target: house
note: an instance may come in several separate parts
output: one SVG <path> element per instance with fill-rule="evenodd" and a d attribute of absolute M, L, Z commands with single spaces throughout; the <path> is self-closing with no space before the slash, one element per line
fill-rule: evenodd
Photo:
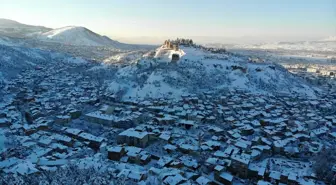
<path fill-rule="evenodd" d="M 78 129 L 63 127 L 62 130 L 64 133 L 70 137 L 78 139 L 79 137 L 79 133 L 80 135 L 83 131 L 79 129 Z"/>
<path fill-rule="evenodd" d="M 226 185 L 231 185 L 233 181 L 233 176 L 231 174 L 226 172 L 222 172 L 219 176 L 218 181 L 223 184 Z"/>
<path fill-rule="evenodd" d="M 84 132 L 78 135 L 79 139 L 83 141 L 87 141 L 89 143 L 89 147 L 90 147 L 96 150 L 99 150 L 100 146 L 105 139 L 101 137 L 98 137 L 88 133 L 84 133 Z"/>
<path fill-rule="evenodd" d="M 176 118 L 168 115 L 164 115 L 164 117 L 154 117 L 155 122 L 159 123 L 160 124 L 172 124 L 174 123 Z"/>
<path fill-rule="evenodd" d="M 174 168 L 180 169 L 184 167 L 183 163 L 182 162 L 178 160 L 176 160 L 172 161 L 169 165 L 169 167 Z"/>
<path fill-rule="evenodd" d="M 69 116 L 56 116 L 55 123 L 60 124 L 66 124 L 70 122 L 71 121 L 71 117 Z"/>
<path fill-rule="evenodd" d="M 248 154 L 244 154 L 244 153 L 242 154 L 236 154 L 231 156 L 232 163 L 231 164 L 231 170 L 235 173 L 242 177 L 246 178 L 248 174 L 248 166 L 250 162 L 251 156 Z"/>
<path fill-rule="evenodd" d="M 61 143 L 62 144 L 66 145 L 67 146 L 72 147 L 74 143 L 74 139 L 73 141 L 72 138 L 69 137 L 64 135 L 57 134 L 53 134 L 52 136 L 54 139 L 55 140 Z"/>
<path fill-rule="evenodd" d="M 211 185 L 212 183 L 213 182 L 209 179 L 203 176 L 200 176 L 200 177 L 196 179 L 197 184 L 202 185 Z"/>
<path fill-rule="evenodd" d="M 279 183 L 281 178 L 281 173 L 277 171 L 271 171 L 268 178 L 269 178 L 269 181 Z"/>
<path fill-rule="evenodd" d="M 209 132 L 216 134 L 220 134 L 224 132 L 224 130 L 218 127 L 214 126 L 209 126 L 208 129 Z"/>
<path fill-rule="evenodd" d="M 39 138 L 38 143 L 39 145 L 43 147 L 47 147 L 51 144 L 53 140 L 52 137 L 46 136 L 47 135 L 43 135 Z"/>
<path fill-rule="evenodd" d="M 164 156 L 160 158 L 157 163 L 160 167 L 164 167 L 169 165 L 173 160 L 171 157 Z"/>
<path fill-rule="evenodd" d="M 288 185 L 298 185 L 299 184 L 297 174 L 296 174 L 292 172 L 290 174 L 289 172 L 288 181 Z"/>
<path fill-rule="evenodd" d="M 120 128 L 130 128 L 134 123 L 139 122 L 139 121 L 141 118 L 142 117 L 138 114 L 139 112 L 132 114 L 131 115 L 132 111 L 128 111 L 124 112 L 125 114 L 125 116 L 121 117 L 119 117 L 115 115 L 105 114 L 100 111 L 95 111 L 84 115 L 86 116 L 85 117 L 85 119 L 90 122 L 94 123 L 101 124 L 108 126 L 112 126 Z M 115 111 L 118 109 L 117 108 L 113 110 Z"/>
<path fill-rule="evenodd" d="M 181 174 L 173 174 L 175 175 L 171 175 L 164 177 L 166 178 L 161 179 L 163 180 L 163 184 L 168 185 L 174 185 L 181 184 L 187 181 L 186 177 L 185 179 Z"/>
<path fill-rule="evenodd" d="M 289 172 L 287 171 L 283 171 L 281 174 L 280 178 L 280 182 L 283 183 L 287 183 L 288 181 Z"/>
<path fill-rule="evenodd" d="M 241 134 L 246 136 L 249 135 L 253 134 L 254 132 L 254 131 L 253 127 L 249 125 L 246 125 L 238 129 L 242 130 L 241 131 Z"/>
<path fill-rule="evenodd" d="M 298 147 L 286 146 L 285 148 L 284 146 L 284 151 L 285 155 L 289 156 L 290 157 L 296 157 L 298 156 L 300 152 Z"/>
<path fill-rule="evenodd" d="M 69 112 L 71 119 L 76 119 L 80 117 L 82 112 L 78 110 L 74 109 Z"/>
<path fill-rule="evenodd" d="M 193 125 L 195 125 L 193 121 L 187 120 L 181 120 L 177 122 L 178 126 L 182 127 L 186 129 L 190 129 L 191 128 L 195 126 Z"/>
<path fill-rule="evenodd" d="M 199 150 L 198 146 L 190 144 L 185 143 L 181 143 L 179 146 L 179 150 L 181 150 L 181 152 L 188 154 L 190 154 L 198 151 Z"/>
<path fill-rule="evenodd" d="M 220 175 L 225 169 L 225 167 L 220 165 L 216 165 L 214 169 L 214 178 L 216 181 L 220 181 Z"/>
<path fill-rule="evenodd" d="M 167 131 L 162 132 L 159 136 L 159 138 L 165 141 L 170 142 L 171 138 L 171 133 Z"/>
<path fill-rule="evenodd" d="M 252 144 L 250 141 L 245 141 L 247 140 L 239 139 L 241 140 L 237 140 L 237 143 L 236 141 L 235 146 L 241 149 L 245 150 L 249 148 Z"/>
<path fill-rule="evenodd" d="M 203 143 L 203 147 L 204 145 L 211 150 L 219 150 L 221 146 L 221 143 L 217 141 L 209 140 Z"/>
<path fill-rule="evenodd" d="M 187 167 L 193 170 L 197 169 L 199 167 L 199 163 L 194 159 L 191 157 L 189 157 L 185 155 L 186 156 L 183 156 L 179 158 L 185 167 Z"/>
<path fill-rule="evenodd" d="M 99 111 L 94 111 L 96 112 L 90 112 L 92 113 L 85 114 L 85 119 L 90 122 L 95 123 L 101 124 L 109 126 L 111 126 L 113 121 L 116 119 L 114 115 L 111 115 L 105 114 Z"/>
<path fill-rule="evenodd" d="M 260 167 L 258 170 L 258 179 L 264 179 L 265 178 L 266 168 L 264 167 Z"/>
<path fill-rule="evenodd" d="M 4 118 L 0 118 L 0 128 L 4 127 L 8 127 L 12 124 L 11 123 L 9 120 L 10 119 Z"/>
<path fill-rule="evenodd" d="M 205 163 L 205 165 L 208 169 L 209 170 L 211 171 L 214 170 L 215 167 L 219 164 L 220 160 L 217 158 L 211 157 L 207 159 Z"/>
<path fill-rule="evenodd" d="M 259 171 L 263 168 L 255 164 L 249 164 L 248 169 L 248 178 L 253 179 L 258 179 L 259 177 Z"/>
<path fill-rule="evenodd" d="M 149 163 L 151 160 L 151 156 L 152 158 L 151 154 L 147 153 L 149 152 L 142 151 L 141 153 L 140 151 L 140 163 L 141 165 L 145 165 Z"/>
<path fill-rule="evenodd" d="M 38 165 L 43 166 L 61 166 L 65 165 L 69 163 L 69 161 L 65 159 L 51 160 L 44 158 L 43 158 L 38 161 Z"/>
<path fill-rule="evenodd" d="M 133 163 L 140 164 L 140 161 L 142 149 L 137 147 L 131 146 L 127 146 L 126 149 L 126 156 L 128 157 L 128 161 Z"/>
<path fill-rule="evenodd" d="M 216 165 L 214 169 L 215 174 L 219 174 L 218 175 L 222 173 L 225 169 L 225 167 L 221 165 Z"/>
<path fill-rule="evenodd" d="M 5 170 L 9 172 L 18 174 L 23 175 L 29 175 L 37 173 L 39 173 L 39 170 L 37 169 L 35 164 L 33 164 L 29 161 L 24 161 L 20 162 L 15 165 L 8 170 Z"/>
<path fill-rule="evenodd" d="M 108 147 L 107 149 L 108 155 L 108 159 L 112 160 L 119 161 L 124 154 L 125 154 L 125 150 L 124 147 L 119 146 L 116 146 L 112 147 Z"/>
<path fill-rule="evenodd" d="M 129 179 L 135 182 L 139 182 L 145 179 L 146 177 L 145 173 L 132 170 L 131 170 L 127 177 Z"/>
<path fill-rule="evenodd" d="M 35 133 L 41 130 L 46 130 L 48 129 L 48 125 L 47 123 L 43 123 L 43 124 L 25 125 L 23 127 L 24 131 L 26 135 L 30 135 Z"/>
<path fill-rule="evenodd" d="M 165 148 L 163 149 L 167 151 L 167 153 L 170 153 L 176 151 L 177 147 L 173 145 L 169 144 L 166 145 L 162 148 Z"/>
<path fill-rule="evenodd" d="M 119 178 L 124 178 L 126 180 L 131 180 L 135 182 L 139 182 L 145 179 L 146 177 L 144 173 L 128 169 L 124 169 L 116 176 Z"/>
<path fill-rule="evenodd" d="M 146 147 L 149 143 L 149 133 L 145 131 L 144 132 L 138 131 L 136 131 L 133 127 L 122 132 L 118 135 L 117 140 L 118 144 L 123 144 L 125 143 L 131 146 Z"/>
<path fill-rule="evenodd" d="M 36 119 L 42 116 L 42 115 L 41 111 L 39 107 L 33 107 L 35 108 L 31 108 L 29 113 L 32 119 Z"/>
<path fill-rule="evenodd" d="M 272 150 L 270 146 L 266 145 L 256 145 L 251 147 L 252 150 L 256 150 L 260 151 L 262 155 L 270 155 L 272 152 Z"/>

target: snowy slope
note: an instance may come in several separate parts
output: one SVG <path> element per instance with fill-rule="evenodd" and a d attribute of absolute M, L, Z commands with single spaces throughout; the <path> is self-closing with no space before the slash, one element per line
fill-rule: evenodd
<path fill-rule="evenodd" d="M 12 20 L 4 19 L 0 19 L 0 35 L 4 36 L 15 37 L 23 38 L 28 37 L 34 36 L 41 33 L 46 32 L 51 30 L 52 29 L 41 26 L 35 26 L 23 24 Z"/>
<path fill-rule="evenodd" d="M 95 33 L 88 29 L 83 27 L 69 26 L 68 27 L 58 28 L 60 29 L 55 29 L 45 33 L 41 34 L 38 38 L 44 41 L 49 41 L 63 43 L 69 45 L 75 45 L 96 46 L 111 46 L 118 47 L 122 45 L 124 45 L 123 44 L 116 41 L 112 40 L 105 36 L 102 36 L 96 33 Z"/>
<path fill-rule="evenodd" d="M 106 64 L 112 64 L 121 63 L 125 64 L 132 63 L 136 62 L 139 58 L 140 60 L 142 56 L 145 52 L 145 51 L 140 50 L 138 51 L 133 51 L 122 53 L 115 55 L 112 56 L 107 58 L 103 61 Z"/>
<path fill-rule="evenodd" d="M 5 36 L 0 36 L 0 45 L 5 45 L 12 46 L 16 45 L 13 41 L 13 40 Z"/>
<path fill-rule="evenodd" d="M 280 66 L 273 64 L 263 64 L 247 63 L 245 59 L 228 53 L 220 54 L 216 54 L 196 48 L 190 47 L 184 47 L 177 51 L 169 51 L 158 48 L 155 53 L 149 54 L 144 57 L 136 64 L 124 67 L 119 70 L 109 86 L 110 91 L 124 98 L 144 98 L 148 97 L 155 98 L 168 97 L 173 98 L 177 98 L 184 94 L 195 94 L 210 91 L 233 90 L 241 90 L 256 93 L 270 94 L 283 93 L 289 94 L 294 93 L 315 97 L 315 92 L 309 85 Z M 169 62 L 172 53 L 179 53 L 181 57 L 178 63 L 173 63 Z"/>

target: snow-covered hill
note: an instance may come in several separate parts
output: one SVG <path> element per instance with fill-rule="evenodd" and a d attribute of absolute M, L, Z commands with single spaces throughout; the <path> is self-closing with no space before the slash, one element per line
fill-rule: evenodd
<path fill-rule="evenodd" d="M 61 28 L 54 29 L 48 28 L 41 26 L 37 26 L 22 24 L 18 22 L 12 20 L 4 19 L 0 19 L 0 44 L 9 45 L 13 45 L 12 42 L 8 42 L 8 39 L 3 39 L 5 38 L 14 39 L 15 43 L 23 41 L 23 45 L 30 47 L 31 44 L 34 48 L 42 46 L 42 48 L 55 51 L 59 51 L 63 52 L 59 45 L 65 45 L 69 47 L 108 47 L 113 49 L 126 50 L 133 50 L 153 48 L 153 46 L 145 45 L 137 45 L 121 43 L 117 41 L 110 39 L 109 37 L 100 35 L 84 27 L 74 26 L 69 26 Z"/>
<path fill-rule="evenodd" d="M 36 37 L 39 41 L 57 43 L 69 46 L 78 47 L 107 47 L 116 49 L 127 50 L 134 50 L 152 48 L 152 46 L 144 45 L 137 45 L 121 43 L 117 41 L 110 39 L 109 37 L 100 35 L 84 27 L 72 26 L 65 27 L 56 29 L 43 33 Z"/>
<path fill-rule="evenodd" d="M 35 26 L 23 24 L 15 21 L 6 19 L 1 19 L 0 17 L 0 35 L 5 36 L 22 38 L 31 37 L 51 30 L 52 29 L 41 26 Z"/>
<path fill-rule="evenodd" d="M 69 26 L 68 27 L 58 28 L 60 29 L 55 29 L 40 35 L 39 38 L 45 41 L 59 42 L 62 43 L 69 45 L 76 45 L 95 46 L 111 46 L 118 47 L 123 44 L 116 41 L 112 40 L 105 36 L 102 36 L 96 33 L 95 33 L 88 29 L 83 27 Z"/>
<path fill-rule="evenodd" d="M 270 94 L 283 93 L 289 94 L 294 93 L 314 97 L 315 95 L 314 89 L 309 86 L 306 82 L 290 73 L 279 65 L 273 64 L 265 64 L 248 63 L 245 58 L 240 57 L 230 53 L 215 54 L 199 48 L 189 47 L 183 47 L 177 51 L 170 50 L 160 47 L 154 52 L 152 52 L 139 59 L 137 64 L 127 66 L 122 68 L 116 73 L 116 77 L 110 82 L 109 90 L 125 99 L 130 98 L 134 99 L 147 97 L 154 98 L 168 97 L 175 98 L 188 94 L 196 94 L 209 91 L 219 92 L 223 90 L 241 90 L 256 93 Z M 181 58 L 178 62 L 171 62 L 171 54 L 179 54 Z"/>

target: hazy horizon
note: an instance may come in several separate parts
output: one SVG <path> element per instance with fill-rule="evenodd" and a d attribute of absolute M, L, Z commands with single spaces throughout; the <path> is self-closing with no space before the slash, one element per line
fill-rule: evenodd
<path fill-rule="evenodd" d="M 265 0 L 250 1 L 246 0 L 234 1 L 229 0 L 221 1 L 210 0 L 206 1 L 198 0 L 187 0 L 182 2 L 175 0 L 166 1 L 156 0 L 137 1 L 127 0 L 123 1 L 103 0 L 98 2 L 89 0 L 75 0 L 68 2 L 64 0 L 56 1 L 47 1 L 37 0 L 27 1 L 21 0 L 5 1 L 1 0 L 0 17 L 17 21 L 21 23 L 56 28 L 73 25 L 86 27 L 93 31 L 119 41 L 131 43 L 156 44 L 161 43 L 163 39 L 181 37 L 193 38 L 201 43 L 249 43 L 283 41 L 291 41 L 314 40 L 336 35 L 336 2 L 332 0 L 298 0 L 294 1 L 286 0 L 280 2 Z"/>

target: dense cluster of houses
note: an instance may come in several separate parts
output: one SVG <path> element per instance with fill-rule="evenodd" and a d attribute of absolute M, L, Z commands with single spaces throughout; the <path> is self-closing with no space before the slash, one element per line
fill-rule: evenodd
<path fill-rule="evenodd" d="M 303 78 L 312 84 L 321 86 L 328 90 L 333 92 L 333 94 L 336 90 L 336 68 L 334 65 L 326 64 L 313 65 L 293 64 L 283 64 L 283 66 L 289 70 L 291 72 Z"/>
<path fill-rule="evenodd" d="M 39 172 L 43 170 L 53 169 L 59 166 L 68 164 L 70 158 L 84 155 L 86 147 L 96 151 L 106 139 L 101 137 L 95 136 L 83 130 L 68 127 L 73 120 L 77 120 L 82 117 L 82 110 L 84 105 L 90 107 L 97 103 L 98 97 L 96 88 L 94 83 L 81 75 L 68 73 L 61 62 L 59 66 L 55 66 L 36 71 L 24 71 L 15 79 L 10 82 L 5 90 L 8 94 L 8 99 L 0 104 L 0 126 L 5 132 L 10 133 L 10 137 L 4 140 L 9 147 L 0 148 L 0 170 L 7 173 L 17 173 L 21 175 L 25 175 Z"/>
<path fill-rule="evenodd" d="M 256 181 L 295 184 L 299 184 L 305 181 L 312 181 L 316 178 L 311 168 L 312 163 L 271 157 L 275 156 L 281 156 L 294 159 L 306 159 L 319 153 L 326 145 L 335 144 L 335 135 L 336 117 L 327 114 L 335 110 L 335 100 L 306 100 L 302 97 L 287 97 L 271 98 L 251 96 L 247 94 L 240 94 L 236 92 L 228 95 L 213 99 L 213 96 L 204 94 L 204 97 L 191 96 L 183 97 L 180 101 L 158 100 L 151 102 L 126 102 L 132 106 L 136 105 L 153 114 L 150 121 L 119 133 L 117 145 L 110 150 L 108 155 L 111 160 L 124 160 L 129 157 L 125 149 L 127 145 L 142 148 L 159 143 L 164 143 L 162 153 L 158 154 L 152 153 L 151 160 L 157 161 L 157 166 L 149 171 L 159 176 L 162 170 L 166 173 L 169 169 L 173 171 L 180 170 L 173 179 L 179 179 L 179 184 L 190 180 L 211 183 L 217 183 L 230 184 L 234 181 L 234 177 L 239 177 L 245 179 L 252 179 Z M 202 175 L 198 174 L 188 178 L 185 171 L 195 173 L 202 171 Z M 204 155 L 208 157 L 201 164 L 199 158 Z M 203 130 L 202 138 L 194 130 Z M 138 159 L 143 158 L 139 148 Z M 282 165 L 287 166 L 285 170 L 278 167 Z M 135 160 L 140 164 L 145 164 L 140 160 Z M 171 179 L 167 177 L 161 179 L 164 183 L 166 178 Z M 165 181 L 169 184 L 170 179 Z M 147 155 L 144 159 L 148 160 Z"/>
<path fill-rule="evenodd" d="M 258 95 L 236 90 L 218 94 L 211 92 L 195 95 L 184 95 L 177 99 L 117 100 L 114 94 L 102 93 L 88 77 L 66 73 L 60 68 L 55 71 L 47 71 L 39 76 L 34 73 L 24 73 L 9 85 L 7 92 L 18 95 L 1 104 L 0 115 L 0 126 L 11 142 L 12 147 L 7 147 L 0 151 L 0 173 L 16 173 L 22 175 L 34 174 L 46 170 L 54 170 L 62 166 L 77 162 L 83 159 L 98 157 L 105 160 L 101 165 L 119 164 L 139 166 L 142 170 L 124 168 L 116 173 L 116 177 L 141 184 L 146 184 L 153 176 L 160 183 L 169 185 L 184 184 L 217 184 L 252 183 L 260 185 L 267 184 L 315 184 L 317 180 L 309 159 L 323 151 L 328 146 L 336 146 L 336 94 L 326 94 L 314 99 L 296 96 L 275 96 Z M 102 131 L 96 132 L 84 125 L 93 125 Z M 36 88 L 28 88 L 37 83 Z"/>

